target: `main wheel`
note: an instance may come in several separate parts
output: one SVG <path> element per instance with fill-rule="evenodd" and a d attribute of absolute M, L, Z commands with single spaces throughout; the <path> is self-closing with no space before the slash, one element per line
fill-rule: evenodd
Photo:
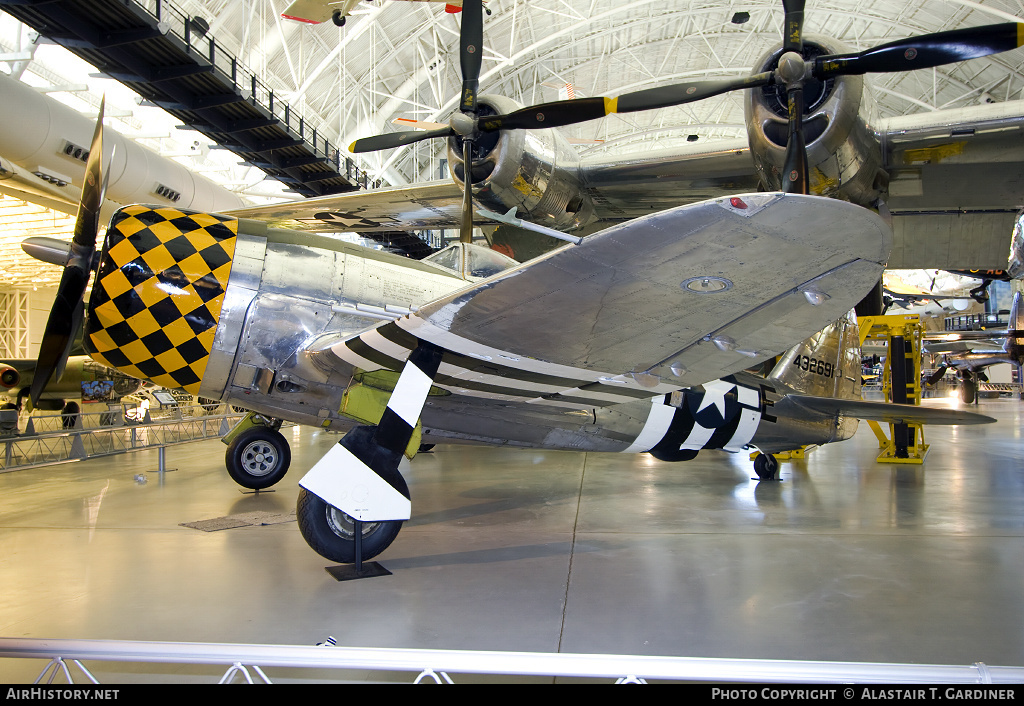
<path fill-rule="evenodd" d="M 757 475 L 760 480 L 774 480 L 779 466 L 778 460 L 771 454 L 765 454 L 761 453 L 756 456 L 754 460 L 754 469 Z"/>
<path fill-rule="evenodd" d="M 301 534 L 311 548 L 326 559 L 340 563 L 355 563 L 355 524 L 352 517 L 330 505 L 314 494 L 300 487 L 297 505 L 297 520 Z M 385 550 L 396 538 L 403 524 L 401 520 L 366 522 L 362 524 L 362 560 L 371 559 Z"/>
<path fill-rule="evenodd" d="M 975 401 L 977 393 L 977 385 L 973 380 L 965 378 L 961 383 L 960 392 L 961 400 L 966 404 L 970 404 Z"/>
<path fill-rule="evenodd" d="M 332 22 L 338 27 L 343 27 L 346 23 L 346 17 L 342 15 L 340 10 L 335 9 L 332 14 Z"/>
<path fill-rule="evenodd" d="M 243 487 L 256 490 L 267 488 L 275 484 L 284 477 L 289 467 L 291 458 L 290 448 L 282 434 L 267 427 L 255 426 L 242 433 L 231 442 L 226 453 L 225 461 L 228 472 L 232 479 Z"/>

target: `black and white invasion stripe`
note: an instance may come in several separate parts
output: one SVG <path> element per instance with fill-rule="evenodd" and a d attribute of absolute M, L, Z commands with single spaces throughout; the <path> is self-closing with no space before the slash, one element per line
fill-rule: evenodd
<path fill-rule="evenodd" d="M 363 521 L 406 520 L 412 515 L 409 489 L 400 472 L 404 452 L 410 441 L 444 352 L 428 342 L 421 342 L 412 353 L 405 365 L 380 421 L 376 426 L 360 426 L 349 431 L 299 482 L 300 486 L 354 518 Z"/>

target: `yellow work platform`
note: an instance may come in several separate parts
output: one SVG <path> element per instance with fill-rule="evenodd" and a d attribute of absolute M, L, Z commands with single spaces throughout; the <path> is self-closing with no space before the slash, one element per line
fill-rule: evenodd
<path fill-rule="evenodd" d="M 887 401 L 908 404 L 920 405 L 922 396 L 921 383 L 921 346 L 924 329 L 919 316 L 915 314 L 858 317 L 861 346 L 868 340 L 884 341 L 888 349 L 883 376 L 883 392 Z M 876 460 L 881 463 L 897 463 L 922 464 L 929 447 L 924 441 L 923 425 L 917 424 L 889 424 L 889 435 L 886 434 L 879 423 L 869 420 L 868 424 L 874 433 L 882 450 Z M 893 362 L 902 363 L 894 368 Z"/>

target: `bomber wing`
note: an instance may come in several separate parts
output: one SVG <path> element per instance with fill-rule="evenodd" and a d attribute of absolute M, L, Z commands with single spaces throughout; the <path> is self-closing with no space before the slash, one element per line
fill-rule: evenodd
<path fill-rule="evenodd" d="M 888 205 L 893 217 L 895 242 L 889 268 L 953 268 L 956 262 L 972 263 L 969 267 L 998 269 L 1006 267 L 1006 255 L 1015 217 L 1024 204 L 1024 101 L 1016 101 L 890 118 L 879 125 L 884 147 L 884 168 L 890 173 Z"/>
<path fill-rule="evenodd" d="M 878 122 L 877 129 L 883 152 L 883 166 L 890 174 L 887 205 L 892 214 L 894 245 L 889 268 L 959 268 L 963 266 L 998 269 L 1006 266 L 1007 239 L 1013 228 L 1014 218 L 1024 203 L 1024 101 L 1016 101 L 896 117 Z M 746 138 L 689 145 L 675 149 L 582 160 L 579 167 L 580 184 L 593 201 L 596 221 L 585 227 L 590 231 L 681 205 L 758 189 L 758 182 Z M 232 211 L 230 215 L 266 220 L 275 225 L 313 232 L 340 231 L 373 232 L 459 228 L 461 188 L 449 179 L 417 185 L 393 187 Z"/>
<path fill-rule="evenodd" d="M 463 194 L 461 188 L 449 179 L 417 185 L 392 187 L 319 197 L 305 200 L 231 210 L 227 215 L 264 221 L 274 226 L 307 232 L 377 232 L 455 228 L 460 225 Z"/>
<path fill-rule="evenodd" d="M 396 368 L 422 338 L 447 352 L 435 384 L 462 392 L 498 397 L 507 395 L 544 402 L 571 401 L 647 397 L 722 377 L 772 357 L 848 312 L 879 279 L 892 240 L 887 224 L 875 213 L 851 204 L 821 197 L 760 193 L 689 205 L 615 226 L 441 298 L 394 322 L 332 345 L 333 354 L 360 369 Z"/>

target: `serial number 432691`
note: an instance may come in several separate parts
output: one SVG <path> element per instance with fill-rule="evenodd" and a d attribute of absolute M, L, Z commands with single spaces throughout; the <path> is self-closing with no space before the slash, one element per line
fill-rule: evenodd
<path fill-rule="evenodd" d="M 802 370 L 830 378 L 834 376 L 835 370 L 834 364 L 829 362 L 804 355 L 802 356 L 796 356 L 792 362 Z"/>

